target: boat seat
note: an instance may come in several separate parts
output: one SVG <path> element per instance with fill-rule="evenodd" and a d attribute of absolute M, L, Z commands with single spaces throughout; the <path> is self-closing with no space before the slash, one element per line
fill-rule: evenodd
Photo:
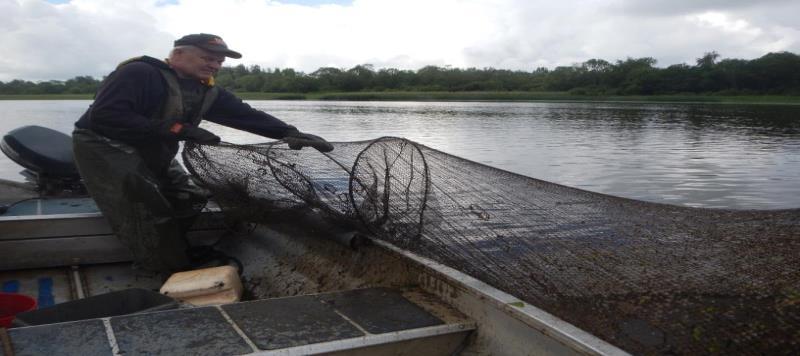
<path fill-rule="evenodd" d="M 0 142 L 0 150 L 16 163 L 42 177 L 77 180 L 79 175 L 72 153 L 72 140 L 69 135 L 43 127 L 32 125 L 15 129 L 6 134 Z"/>

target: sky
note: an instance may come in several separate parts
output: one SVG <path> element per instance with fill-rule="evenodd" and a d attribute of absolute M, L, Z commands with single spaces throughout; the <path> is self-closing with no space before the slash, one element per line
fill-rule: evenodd
<path fill-rule="evenodd" d="M 36 0 L 0 0 L 0 52 L 0 80 L 63 80 L 83 75 L 101 78 L 123 60 L 140 55 L 166 58 L 174 40 L 186 34 L 204 32 L 221 36 L 231 48 L 244 54 L 241 60 L 228 59 L 227 65 L 259 65 L 264 68 L 291 68 L 309 73 L 321 67 L 351 68 L 360 64 L 371 64 L 378 68 L 418 69 L 427 65 L 482 68 L 487 67 L 531 71 L 539 67 L 551 68 L 579 63 L 594 58 L 616 61 L 631 57 L 654 57 L 661 67 L 681 63 L 692 63 L 706 52 L 716 51 L 724 58 L 754 59 L 769 52 L 786 51 L 800 53 L 800 1 L 793 0 L 455 0 Z"/>

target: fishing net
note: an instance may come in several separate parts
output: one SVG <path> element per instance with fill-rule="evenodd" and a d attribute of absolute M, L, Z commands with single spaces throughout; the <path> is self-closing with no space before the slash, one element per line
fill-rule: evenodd
<path fill-rule="evenodd" d="M 519 175 L 476 163 L 400 138 L 382 138 L 374 141 L 335 143 L 335 150 L 325 155 L 311 149 L 291 150 L 283 143 L 248 145 L 189 146 L 182 152 L 188 169 L 214 192 L 215 200 L 229 213 L 241 219 L 260 221 L 286 210 L 311 208 L 323 213 L 331 221 L 370 231 L 372 236 L 461 271 L 547 311 L 627 351 L 639 354 L 666 353 L 689 354 L 711 353 L 786 354 L 800 350 L 800 209 L 769 211 L 742 211 L 690 208 L 638 201 L 585 191 Z"/>

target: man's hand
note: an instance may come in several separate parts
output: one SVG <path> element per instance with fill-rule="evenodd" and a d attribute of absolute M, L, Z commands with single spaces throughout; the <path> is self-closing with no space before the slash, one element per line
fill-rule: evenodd
<path fill-rule="evenodd" d="M 220 143 L 221 138 L 208 131 L 199 127 L 190 124 L 175 122 L 169 126 L 169 131 L 177 140 L 187 140 L 206 145 L 216 145 Z"/>
<path fill-rule="evenodd" d="M 290 149 L 299 150 L 305 147 L 312 147 L 319 151 L 324 153 L 332 151 L 335 148 L 331 144 L 324 139 L 318 136 L 301 132 L 295 129 L 289 132 L 283 139 L 288 145 Z"/>

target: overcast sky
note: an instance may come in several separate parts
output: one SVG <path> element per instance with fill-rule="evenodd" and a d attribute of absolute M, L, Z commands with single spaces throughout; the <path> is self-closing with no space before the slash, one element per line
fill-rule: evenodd
<path fill-rule="evenodd" d="M 371 63 L 377 68 L 418 69 L 426 65 L 531 70 L 542 66 L 551 68 L 600 58 L 612 61 L 629 57 L 655 57 L 659 66 L 693 62 L 705 52 L 716 50 L 724 58 L 756 58 L 772 51 L 800 52 L 800 0 L 546 0 L 279 0 L 0 0 L 0 81 L 66 79 L 80 75 L 103 76 L 124 59 L 143 54 L 164 58 L 175 39 L 187 33 L 205 32 L 220 35 L 232 49 L 243 53 L 244 58 L 226 63 L 297 69 L 308 73 L 324 66 L 350 68 L 358 64 Z"/>

